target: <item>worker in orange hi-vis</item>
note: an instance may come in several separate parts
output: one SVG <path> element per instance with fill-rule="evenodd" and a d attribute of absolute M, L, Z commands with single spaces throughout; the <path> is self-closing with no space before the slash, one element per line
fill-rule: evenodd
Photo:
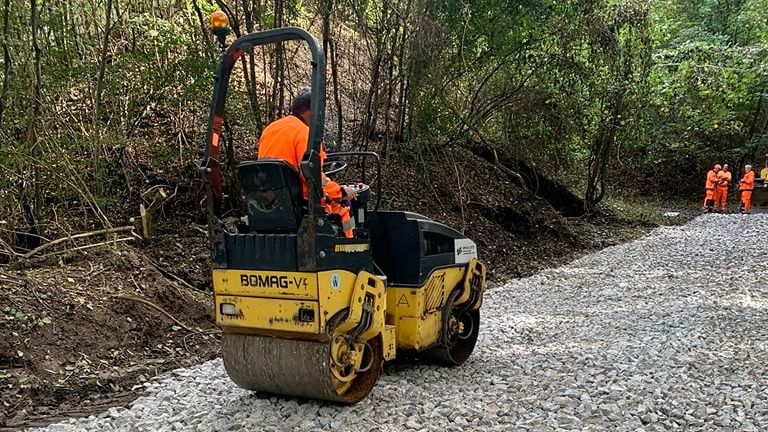
<path fill-rule="evenodd" d="M 755 176 L 751 165 L 745 165 L 744 170 L 744 175 L 739 184 L 739 188 L 741 195 L 741 202 L 740 209 L 742 214 L 749 214 L 751 209 L 751 201 L 755 180 Z"/>
<path fill-rule="evenodd" d="M 269 124 L 263 131 L 259 140 L 258 159 L 271 158 L 284 160 L 297 170 L 308 145 L 309 134 L 311 90 L 308 86 L 299 90 L 292 102 L 290 114 Z M 344 202 L 356 199 L 357 194 L 354 188 L 339 185 L 321 173 L 321 178 L 324 195 L 321 202 L 326 212 L 330 214 L 339 214 L 345 237 L 352 238 L 354 234 L 355 223 L 350 214 L 349 207 L 341 205 Z M 306 180 L 301 176 L 304 198 L 308 198 L 308 193 Z M 321 146 L 320 153 L 320 164 L 324 162 L 326 154 Z"/>
<path fill-rule="evenodd" d="M 704 207 L 703 209 L 705 212 L 713 210 L 714 206 L 714 193 L 717 185 L 718 179 L 717 175 L 721 168 L 720 164 L 716 164 L 713 169 L 708 172 L 705 185 L 705 196 Z"/>
<path fill-rule="evenodd" d="M 724 164 L 721 170 L 717 174 L 718 181 L 713 196 L 715 202 L 714 207 L 715 211 L 724 212 L 726 208 L 728 189 L 732 181 L 732 176 L 728 164 Z"/>

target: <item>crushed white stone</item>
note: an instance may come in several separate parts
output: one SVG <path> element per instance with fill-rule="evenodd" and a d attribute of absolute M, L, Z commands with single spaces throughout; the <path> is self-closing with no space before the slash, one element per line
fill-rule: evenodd
<path fill-rule="evenodd" d="M 218 431 L 241 430 L 284 431 L 342 430 L 347 431 L 431 431 L 572 429 L 577 430 L 710 430 L 723 428 L 745 431 L 768 430 L 768 215 L 712 215 L 702 216 L 683 226 L 659 228 L 638 241 L 610 248 L 525 279 L 514 280 L 487 293 L 482 312 L 481 336 L 474 354 L 463 367 L 449 368 L 413 363 L 389 365 L 367 400 L 350 407 L 259 394 L 238 389 L 227 377 L 220 359 L 174 372 L 148 384 L 149 395 L 135 400 L 129 409 L 113 408 L 100 415 L 50 425 L 46 431 Z"/>

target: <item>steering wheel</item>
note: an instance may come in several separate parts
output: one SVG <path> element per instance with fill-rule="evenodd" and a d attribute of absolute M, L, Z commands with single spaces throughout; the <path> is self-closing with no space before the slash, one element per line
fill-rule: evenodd
<path fill-rule="evenodd" d="M 346 170 L 348 166 L 348 162 L 341 160 L 335 160 L 333 161 L 327 161 L 322 164 L 322 169 L 326 176 L 330 177 L 341 172 Z"/>

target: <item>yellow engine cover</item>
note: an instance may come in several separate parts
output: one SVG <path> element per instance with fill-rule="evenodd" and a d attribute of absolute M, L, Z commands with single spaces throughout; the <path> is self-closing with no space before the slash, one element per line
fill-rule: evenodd
<path fill-rule="evenodd" d="M 439 340 L 442 331 L 443 309 L 450 294 L 457 289 L 462 289 L 462 294 L 454 301 L 457 305 L 469 301 L 472 279 L 485 287 L 485 266 L 474 259 L 465 265 L 434 270 L 422 287 L 389 286 L 384 289 L 384 281 L 364 271 L 358 274 L 343 270 L 322 271 L 317 273 L 295 272 L 281 272 L 217 269 L 212 272 L 217 324 L 226 329 L 249 329 L 255 331 L 273 331 L 297 333 L 294 337 L 326 334 L 328 321 L 342 311 L 349 309 L 349 317 L 336 329 L 345 331 L 355 326 L 359 317 L 359 304 L 362 294 L 375 297 L 374 326 L 363 334 L 364 341 L 381 333 L 385 358 L 393 359 L 397 349 L 422 350 L 435 345 Z M 482 301 L 482 289 L 472 308 L 478 309 Z"/>
<path fill-rule="evenodd" d="M 463 283 L 467 266 L 440 269 L 434 271 L 422 287 L 408 287 L 388 286 L 387 291 L 387 324 L 394 325 L 398 328 L 398 348 L 421 350 L 431 346 L 437 343 L 441 332 L 442 320 L 442 308 L 450 293 Z"/>
<path fill-rule="evenodd" d="M 216 323 L 224 328 L 232 327 L 305 333 L 325 333 L 327 322 L 339 312 L 350 307 L 358 278 L 365 281 L 374 276 L 362 271 L 359 275 L 343 270 L 324 271 L 316 273 L 259 271 L 224 269 L 214 269 L 213 274 L 213 285 L 216 307 Z M 313 323 L 304 322 L 299 319 L 301 310 L 313 309 L 315 318 Z M 235 304 L 235 313 L 231 315 L 222 314 L 222 303 Z M 381 302 L 384 309 L 384 298 Z M 383 289 L 383 282 L 379 282 Z"/>
<path fill-rule="evenodd" d="M 217 324 L 226 327 L 234 327 L 283 331 L 319 333 L 319 324 L 317 318 L 319 314 L 319 306 L 317 301 L 301 301 L 282 299 L 237 296 L 215 295 Z M 222 304 L 234 304 L 237 312 L 233 315 L 222 314 Z M 302 321 L 301 316 L 308 317 L 313 317 L 313 321 Z"/>

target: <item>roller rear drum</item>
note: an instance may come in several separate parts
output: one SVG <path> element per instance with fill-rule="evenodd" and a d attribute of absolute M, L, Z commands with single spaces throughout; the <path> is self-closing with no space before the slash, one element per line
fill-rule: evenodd
<path fill-rule="evenodd" d="M 248 390 L 260 391 L 267 393 L 325 400 L 349 404 L 355 403 L 366 397 L 378 380 L 383 362 L 380 337 L 376 337 L 369 341 L 362 360 L 363 367 L 357 370 L 339 370 L 338 364 L 331 360 L 331 349 L 339 350 L 338 344 L 333 345 L 333 340 L 325 342 L 298 340 L 262 336 L 225 333 L 222 338 L 222 355 L 227 373 L 238 386 Z"/>

